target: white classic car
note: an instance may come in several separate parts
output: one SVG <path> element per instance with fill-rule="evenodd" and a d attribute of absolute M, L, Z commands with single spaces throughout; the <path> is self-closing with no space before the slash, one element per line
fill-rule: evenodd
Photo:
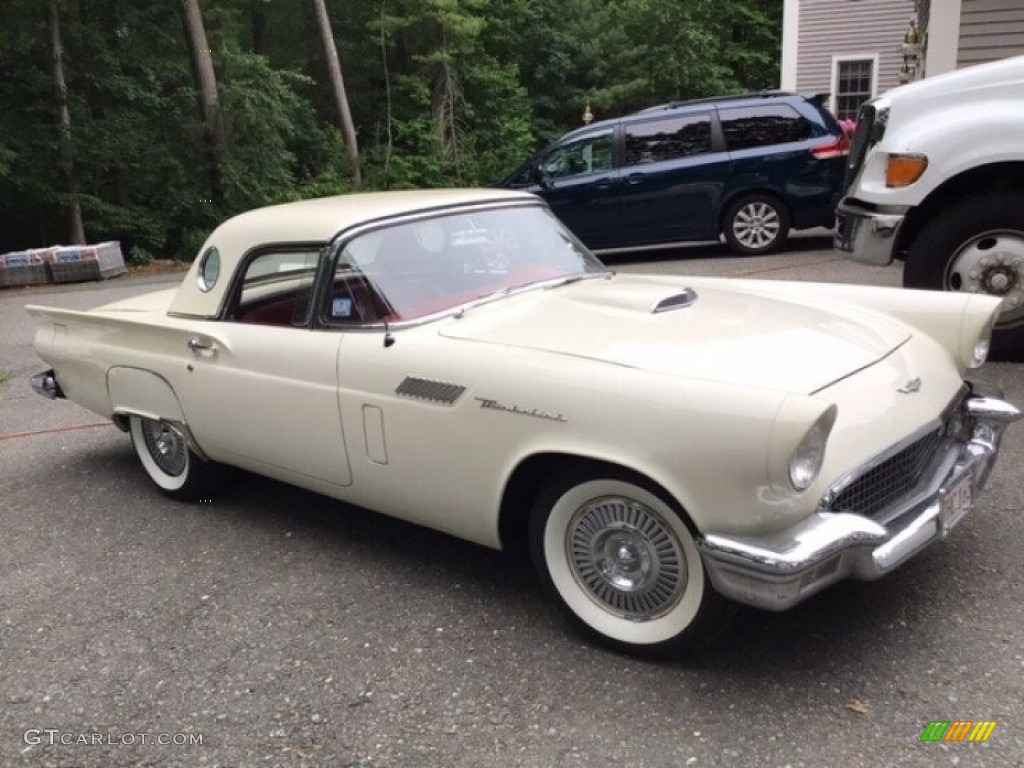
<path fill-rule="evenodd" d="M 34 306 L 37 351 L 53 368 L 32 382 L 41 394 L 71 399 L 129 431 L 142 467 L 165 494 L 185 500 L 212 494 L 228 467 L 239 467 L 492 547 L 528 546 L 542 580 L 573 623 L 591 636 L 623 650 L 665 653 L 705 643 L 723 627 L 734 601 L 780 611 L 843 578 L 875 579 L 949 532 L 970 508 L 994 464 L 1003 428 L 1021 415 L 1016 408 L 962 377 L 983 363 L 999 302 L 996 298 L 835 285 L 618 275 L 604 268 L 532 195 L 479 190 L 360 194 L 276 206 L 239 215 L 214 230 L 180 287 L 80 312 Z"/>

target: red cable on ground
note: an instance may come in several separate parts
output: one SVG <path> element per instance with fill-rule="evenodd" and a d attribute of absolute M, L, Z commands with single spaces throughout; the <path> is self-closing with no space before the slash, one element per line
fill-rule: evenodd
<path fill-rule="evenodd" d="M 19 432 L 2 435 L 0 435 L 0 442 L 16 439 L 48 434 L 59 433 L 78 430 L 108 426 L 113 426 L 111 421 L 96 423 L 90 423 L 57 428 Z"/>

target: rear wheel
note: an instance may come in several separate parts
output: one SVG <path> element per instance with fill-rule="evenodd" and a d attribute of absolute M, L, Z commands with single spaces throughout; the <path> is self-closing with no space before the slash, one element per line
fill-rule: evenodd
<path fill-rule="evenodd" d="M 770 195 L 758 194 L 744 197 L 738 200 L 728 209 L 723 222 L 723 233 L 728 244 L 734 251 L 742 255 L 756 255 L 770 253 L 778 249 L 787 239 L 790 227 L 790 217 L 785 205 L 777 198 Z"/>
<path fill-rule="evenodd" d="M 539 495 L 532 513 L 530 531 L 532 556 L 541 579 L 571 622 L 584 634 L 618 650 L 645 655 L 669 655 L 702 646 L 719 633 L 732 613 L 732 606 L 714 591 L 702 564 L 695 540 L 681 513 L 661 493 L 623 472 L 582 470 L 551 480 Z"/>
<path fill-rule="evenodd" d="M 226 468 L 222 465 L 199 458 L 189 447 L 183 435 L 165 422 L 132 415 L 130 419 L 129 430 L 134 448 L 145 471 L 162 492 L 172 498 L 184 500 L 195 500 L 208 497 L 222 486 L 226 478 Z"/>
<path fill-rule="evenodd" d="M 1001 311 L 993 336 L 992 352 L 994 357 L 1018 357 L 1024 354 L 1024 193 L 1007 192 L 973 196 L 954 204 L 930 221 L 915 238 L 908 249 L 903 281 L 905 287 L 971 293 L 985 293 L 1003 299 Z"/>

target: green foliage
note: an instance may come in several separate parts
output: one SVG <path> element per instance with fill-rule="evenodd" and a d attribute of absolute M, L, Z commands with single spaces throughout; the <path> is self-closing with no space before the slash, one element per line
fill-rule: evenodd
<path fill-rule="evenodd" d="M 636 0 L 630 3 L 578 0 L 329 0 L 328 5 L 359 140 L 366 189 L 490 184 L 515 168 L 538 146 L 577 125 L 588 102 L 599 119 L 670 100 L 775 86 L 778 76 L 781 0 Z M 59 3 L 77 188 L 89 240 L 119 239 L 133 259 L 175 255 L 192 260 L 217 222 L 241 210 L 277 202 L 352 191 L 349 166 L 310 2 L 203 0 L 202 10 L 217 75 L 227 143 L 219 171 L 224 193 L 215 199 L 207 169 L 204 131 L 179 4 L 144 0 L 81 0 Z M 0 175 L 0 251 L 63 242 L 69 197 L 58 164 L 58 117 L 52 77 L 48 4 L 32 0 L 3 0 L 0 9 Z"/>
<path fill-rule="evenodd" d="M 128 260 L 130 264 L 138 266 L 145 266 L 151 264 L 155 258 L 151 252 L 140 246 L 136 245 L 130 249 Z"/>

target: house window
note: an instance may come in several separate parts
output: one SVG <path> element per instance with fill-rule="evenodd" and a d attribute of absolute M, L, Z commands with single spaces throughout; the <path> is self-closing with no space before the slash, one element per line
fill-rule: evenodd
<path fill-rule="evenodd" d="M 840 120 L 849 119 L 856 120 L 861 105 L 873 96 L 873 83 L 874 63 L 873 59 L 856 59 L 837 62 L 836 103 L 835 117 Z"/>

